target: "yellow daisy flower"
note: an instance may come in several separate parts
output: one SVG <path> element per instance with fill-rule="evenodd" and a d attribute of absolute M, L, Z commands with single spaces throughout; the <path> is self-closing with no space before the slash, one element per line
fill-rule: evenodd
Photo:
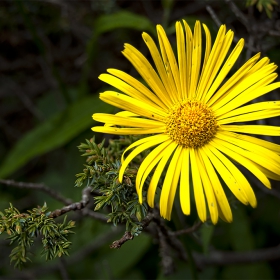
<path fill-rule="evenodd" d="M 222 24 L 212 47 L 210 32 L 206 25 L 202 24 L 205 35 L 205 45 L 204 56 L 202 60 L 202 35 L 200 21 L 196 22 L 193 34 L 187 22 L 176 22 L 177 59 L 162 26 L 157 26 L 159 49 L 149 35 L 145 31 L 142 35 L 154 62 L 156 70 L 138 50 L 129 44 L 125 44 L 123 54 L 133 65 L 145 81 L 147 86 L 126 73 L 115 69 L 108 69 L 108 74 L 103 74 L 98 78 L 120 90 L 100 93 L 100 99 L 123 110 L 115 115 L 99 113 L 93 115 L 94 120 L 105 123 L 105 125 L 92 127 L 92 131 L 121 135 L 149 134 L 130 145 L 123 154 L 119 176 L 120 182 L 129 163 L 140 153 L 147 149 L 153 149 L 140 165 L 136 179 L 136 188 L 141 204 L 143 184 L 150 173 L 154 170 L 147 192 L 147 201 L 150 207 L 154 207 L 154 199 L 159 180 L 166 166 L 166 173 L 161 190 L 159 206 L 161 216 L 170 220 L 175 195 L 178 185 L 181 208 L 185 215 L 190 215 L 190 185 L 193 189 L 198 216 L 204 222 L 209 211 L 212 222 L 217 223 L 219 216 L 227 222 L 232 222 L 232 213 L 221 183 L 223 181 L 237 198 L 244 204 L 256 207 L 257 203 L 255 195 L 248 181 L 235 165 L 242 165 L 257 177 L 267 188 L 271 188 L 269 178 L 280 181 L 280 146 L 245 134 L 280 136 L 280 127 L 250 124 L 244 126 L 244 122 L 280 116 L 280 101 L 259 102 L 248 104 L 252 100 L 280 87 L 280 82 L 272 83 L 277 78 L 276 67 L 267 57 L 260 59 L 260 53 L 256 54 L 235 72 L 229 79 L 224 80 L 245 46 L 242 38 L 227 57 L 234 35 L 233 30 L 226 31 L 226 27 Z M 123 155 L 131 151 L 125 159 Z"/>

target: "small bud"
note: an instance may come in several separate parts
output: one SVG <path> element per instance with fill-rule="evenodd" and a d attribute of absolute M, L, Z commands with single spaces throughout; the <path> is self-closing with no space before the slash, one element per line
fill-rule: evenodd
<path fill-rule="evenodd" d="M 16 228 L 15 229 L 18 234 L 22 233 L 21 232 L 21 226 L 20 225 L 16 225 Z"/>
<path fill-rule="evenodd" d="M 99 202 L 101 203 L 99 203 L 95 206 L 94 211 L 97 211 L 102 207 L 103 203 Z"/>
<path fill-rule="evenodd" d="M 71 221 L 69 224 L 69 226 L 74 227 L 75 225 L 75 221 Z"/>

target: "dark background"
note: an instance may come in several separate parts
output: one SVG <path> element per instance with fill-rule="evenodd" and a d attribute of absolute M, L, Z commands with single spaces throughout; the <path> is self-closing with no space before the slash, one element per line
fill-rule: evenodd
<path fill-rule="evenodd" d="M 149 57 L 147 49 L 141 37 L 142 30 L 156 37 L 155 24 L 162 24 L 169 35 L 171 42 L 175 43 L 175 21 L 185 18 L 192 28 L 196 19 L 206 23 L 211 30 L 213 42 L 218 28 L 215 21 L 219 20 L 235 32 L 236 39 L 245 38 L 247 45 L 237 63 L 236 68 L 260 50 L 263 56 L 267 55 L 276 64 L 280 65 L 280 6 L 274 6 L 270 19 L 264 10 L 260 12 L 255 6 L 247 7 L 245 1 L 233 1 L 244 15 L 246 20 L 242 19 L 227 1 L 175 1 L 170 0 L 154 1 L 145 0 L 139 1 L 118 0 L 72 1 L 49 0 L 45 1 L 0 1 L 0 8 L 0 164 L 0 178 L 26 182 L 43 183 L 75 201 L 81 200 L 81 189 L 74 188 L 75 174 L 82 170 L 84 161 L 77 149 L 79 143 L 94 136 L 89 127 L 95 125 L 90 116 L 95 112 L 115 110 L 98 100 L 98 93 L 109 87 L 97 79 L 108 68 L 120 69 L 137 77 L 137 73 L 121 54 L 124 42 L 132 44 Z M 76 220 L 76 233 L 71 239 L 73 244 L 69 257 L 47 262 L 40 256 L 41 247 L 34 244 L 32 261 L 21 271 L 17 271 L 10 265 L 8 256 L 11 250 L 3 235 L 0 240 L 0 275 L 6 279 L 191 279 L 190 267 L 174 254 L 175 274 L 164 276 L 157 242 L 144 233 L 118 250 L 109 249 L 109 244 L 123 234 L 124 228 L 116 228 L 89 218 L 85 219 L 78 213 L 70 213 L 69 218 Z M 217 226 L 205 225 L 185 240 L 194 244 L 207 255 L 208 250 L 245 251 L 254 255 L 257 249 L 264 250 L 278 245 L 280 234 L 279 217 L 280 186 L 273 182 L 273 191 L 266 190 L 251 177 L 251 182 L 257 196 L 259 206 L 255 209 L 246 208 L 230 196 L 235 221 L 231 224 L 219 222 Z M 280 264 L 278 259 L 255 263 L 208 265 L 197 272 L 200 279 L 280 279 Z M 47 203 L 51 210 L 62 207 L 61 203 L 53 199 L 46 194 L 36 190 L 21 189 L 0 184 L 0 211 L 8 207 L 10 202 L 22 211 Z M 264 100 L 279 99 L 279 91 L 265 96 Z M 263 122 L 279 125 L 279 118 Z M 102 141 L 102 135 L 97 135 L 98 139 Z M 274 141 L 280 143 L 275 136 Z"/>

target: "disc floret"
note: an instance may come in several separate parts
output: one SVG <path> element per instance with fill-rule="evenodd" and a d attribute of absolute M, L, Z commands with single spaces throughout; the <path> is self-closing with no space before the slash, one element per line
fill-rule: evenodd
<path fill-rule="evenodd" d="M 210 108 L 205 104 L 199 101 L 195 100 L 185 100 L 174 105 L 166 119 L 166 132 L 171 138 L 176 143 L 185 147 L 193 148 L 197 148 L 201 147 L 210 142 L 210 141 L 215 135 L 219 127 L 215 116 L 211 108 Z"/>

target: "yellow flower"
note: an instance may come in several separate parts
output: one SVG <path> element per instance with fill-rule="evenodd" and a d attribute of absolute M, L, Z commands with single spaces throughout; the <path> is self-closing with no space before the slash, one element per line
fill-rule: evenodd
<path fill-rule="evenodd" d="M 100 113 L 93 114 L 93 120 L 106 123 L 105 125 L 93 127 L 92 131 L 122 135 L 148 134 L 149 135 L 131 144 L 125 151 L 122 157 L 122 164 L 119 175 L 120 182 L 127 166 L 137 155 L 147 149 L 154 148 L 140 165 L 136 179 L 136 187 L 140 203 L 142 203 L 142 188 L 147 177 L 154 170 L 147 192 L 147 201 L 150 207 L 154 207 L 154 199 L 159 180 L 166 167 L 166 173 L 161 190 L 159 205 L 161 216 L 170 220 L 175 194 L 178 186 L 181 208 L 185 215 L 190 215 L 190 187 L 192 187 L 198 215 L 202 222 L 206 221 L 208 210 L 213 224 L 217 223 L 219 217 L 228 222 L 232 222 L 232 213 L 221 182 L 225 183 L 234 195 L 244 204 L 256 207 L 257 203 L 255 195 L 248 181 L 235 165 L 242 165 L 257 177 L 267 188 L 271 188 L 269 179 L 280 180 L 280 146 L 270 142 L 247 135 L 251 134 L 280 136 L 280 127 L 252 124 L 244 126 L 244 122 L 280 116 L 280 101 L 259 102 L 247 104 L 251 101 L 279 87 L 280 82 L 272 83 L 278 75 L 274 72 L 277 67 L 266 57 L 259 60 L 260 53 L 256 54 L 235 72 L 229 79 L 224 80 L 239 56 L 245 42 L 242 38 L 227 57 L 234 35 L 232 30 L 226 31 L 226 27 L 222 24 L 212 47 L 210 32 L 206 25 L 202 24 L 205 35 L 205 48 L 202 43 L 201 23 L 197 20 L 193 33 L 185 20 L 176 23 L 177 59 L 162 26 L 157 26 L 159 49 L 147 32 L 142 35 L 154 62 L 156 70 L 138 50 L 129 44 L 125 44 L 124 55 L 133 65 L 145 81 L 148 87 L 126 73 L 115 69 L 108 69 L 108 74 L 103 74 L 98 78 L 123 92 L 109 91 L 100 93 L 100 99 L 125 111 L 113 115 Z M 124 156 L 130 149 L 130 153 L 125 159 Z M 202 60 L 202 49 L 205 49 L 204 55 Z"/>

